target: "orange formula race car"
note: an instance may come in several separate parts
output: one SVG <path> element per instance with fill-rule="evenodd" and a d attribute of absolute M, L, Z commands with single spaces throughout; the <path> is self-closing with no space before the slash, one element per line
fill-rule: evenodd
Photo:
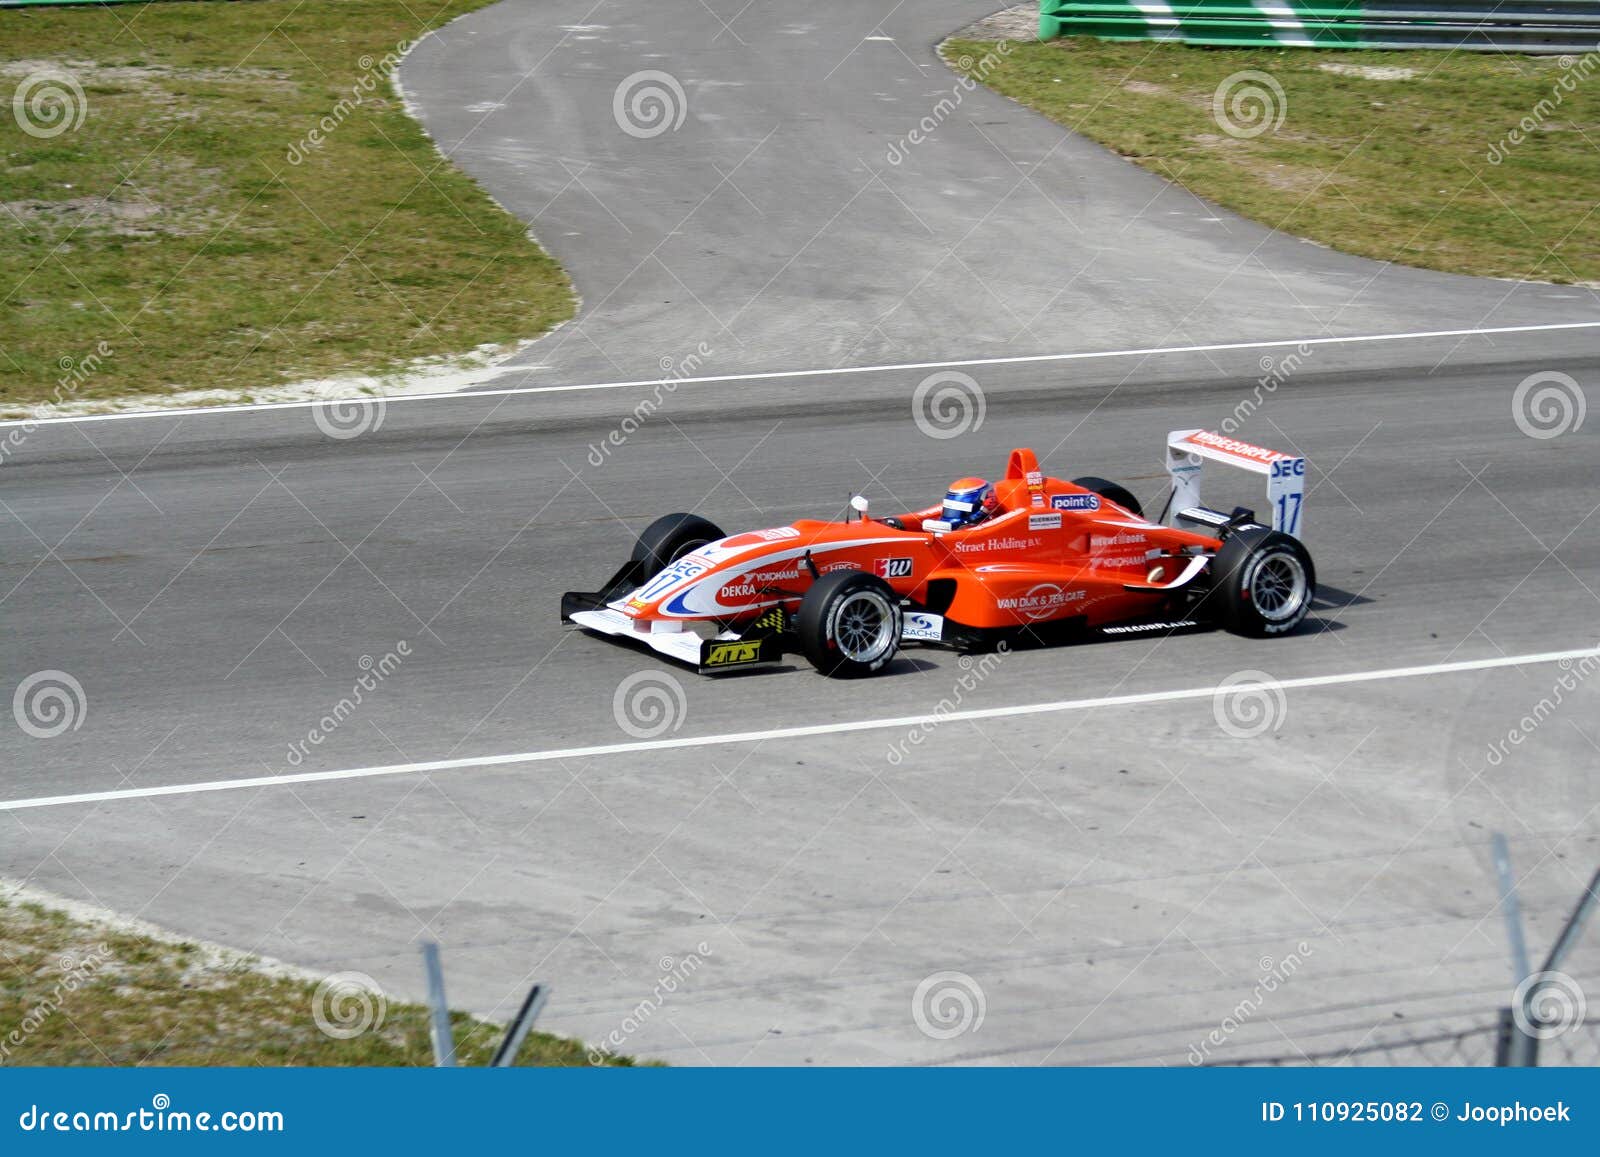
<path fill-rule="evenodd" d="M 600 591 L 564 594 L 561 619 L 596 634 L 637 643 L 709 675 L 771 664 L 797 650 L 826 676 L 856 677 L 884 670 L 905 642 L 982 651 L 1004 640 L 1045 643 L 1084 636 L 1163 632 L 1217 625 L 1247 636 L 1276 636 L 1295 630 L 1307 614 L 1316 591 L 1313 563 L 1301 539 L 1306 460 L 1202 430 L 1182 430 L 1168 436 L 1167 465 L 1171 488 L 1162 522 L 1147 520 L 1131 492 L 1102 478 L 1057 479 L 1044 476 L 1031 449 L 1013 450 L 1002 480 L 958 479 L 939 505 L 890 517 L 869 517 L 867 500 L 856 496 L 844 521 L 811 519 L 730 536 L 705 519 L 685 512 L 659 518 L 640 535 L 630 558 Z M 1200 505 L 1201 467 L 1209 459 L 1268 476 L 1269 526 L 1244 507 L 1224 512 Z"/>

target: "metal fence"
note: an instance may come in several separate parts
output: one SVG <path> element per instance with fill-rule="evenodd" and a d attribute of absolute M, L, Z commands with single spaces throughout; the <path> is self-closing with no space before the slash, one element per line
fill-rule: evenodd
<path fill-rule="evenodd" d="M 1500 896 L 1497 908 L 1505 923 L 1514 988 L 1510 1005 L 1463 1028 L 1450 1025 L 1428 1028 L 1387 1027 L 1372 1030 L 1347 1047 L 1214 1061 L 1216 1067 L 1279 1066 L 1549 1066 L 1600 1067 L 1600 1019 L 1590 1017 L 1585 989 L 1600 989 L 1592 980 L 1587 985 L 1565 970 L 1589 920 L 1600 905 L 1600 868 L 1586 883 L 1538 971 L 1531 966 L 1508 842 L 1502 833 L 1492 835 L 1491 849 Z"/>
<path fill-rule="evenodd" d="M 1113 40 L 1147 40 L 1244 47 L 1256 46 L 1403 49 L 1451 49 L 1526 53 L 1583 54 L 1600 48 L 1600 0 L 1368 0 L 1362 3 L 1333 0 L 1281 0 L 1258 8 L 1245 0 L 1191 0 L 1179 4 L 1040 0 L 1040 39 L 1084 35 Z"/>
<path fill-rule="evenodd" d="M 1331 1067 L 1486 1067 L 1500 1064 L 1506 1047 L 1501 1025 L 1491 1020 L 1463 1030 L 1436 1032 L 1391 1032 L 1353 1047 L 1215 1061 L 1214 1067 L 1263 1067 L 1296 1066 Z M 1542 1067 L 1592 1067 L 1600 1065 L 1600 1020 L 1588 1020 L 1540 1043 L 1537 1063 Z"/>

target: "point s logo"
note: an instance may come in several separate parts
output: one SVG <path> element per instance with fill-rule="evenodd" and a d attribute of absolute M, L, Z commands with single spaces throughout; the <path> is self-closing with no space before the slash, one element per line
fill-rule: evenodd
<path fill-rule="evenodd" d="M 910 577 L 913 572 L 913 560 L 907 556 L 903 558 L 889 558 L 876 560 L 874 566 L 874 573 L 883 578 L 903 578 Z"/>
<path fill-rule="evenodd" d="M 1068 511 L 1092 512 L 1100 510 L 1100 496 L 1096 494 L 1070 494 L 1066 495 L 1054 495 L 1051 500 L 1052 507 L 1057 510 Z"/>

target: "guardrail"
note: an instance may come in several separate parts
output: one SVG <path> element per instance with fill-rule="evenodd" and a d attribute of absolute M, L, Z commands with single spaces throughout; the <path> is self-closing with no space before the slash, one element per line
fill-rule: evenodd
<path fill-rule="evenodd" d="M 1255 5 L 1242 0 L 1189 0 L 1185 3 L 1040 0 L 1040 39 L 1087 35 L 1103 39 L 1169 41 L 1219 46 L 1252 47 L 1256 46 L 1403 49 L 1449 49 L 1536 54 L 1580 54 L 1600 49 L 1600 0 L 1466 0 L 1428 4 L 1412 0 L 1367 0 L 1363 3 L 1322 0 L 1290 3 L 1279 0 Z"/>

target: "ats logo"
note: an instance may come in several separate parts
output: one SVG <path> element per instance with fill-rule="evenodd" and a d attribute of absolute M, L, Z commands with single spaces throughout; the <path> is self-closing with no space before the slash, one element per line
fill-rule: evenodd
<path fill-rule="evenodd" d="M 746 640 L 713 644 L 709 649 L 703 664 L 708 667 L 739 665 L 755 662 L 760 659 L 761 640 Z"/>
<path fill-rule="evenodd" d="M 886 578 L 903 578 L 910 577 L 913 572 L 913 558 L 888 558 L 876 560 L 874 570 L 879 577 Z"/>

